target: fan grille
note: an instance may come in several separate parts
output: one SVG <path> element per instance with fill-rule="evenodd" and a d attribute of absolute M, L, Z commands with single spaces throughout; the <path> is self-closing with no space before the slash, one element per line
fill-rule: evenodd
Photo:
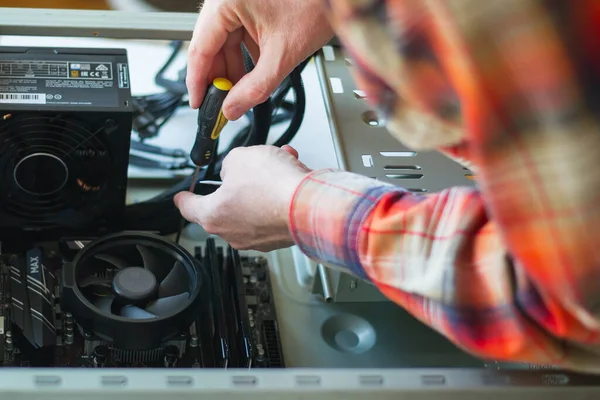
<path fill-rule="evenodd" d="M 84 123 L 72 117 L 56 116 L 8 115 L 0 124 L 0 171 L 4 188 L 0 192 L 1 200 L 0 205 L 4 212 L 23 220 L 40 225 L 55 224 L 77 211 L 94 204 L 102 194 L 111 165 L 110 153 L 105 144 L 105 135 L 104 126 L 92 130 Z"/>

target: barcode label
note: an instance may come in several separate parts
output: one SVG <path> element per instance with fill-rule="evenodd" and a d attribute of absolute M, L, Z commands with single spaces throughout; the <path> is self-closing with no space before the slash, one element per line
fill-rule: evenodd
<path fill-rule="evenodd" d="M 28 94 L 20 93 L 0 93 L 0 103 L 19 104 L 46 104 L 46 94 L 40 94 L 26 93 Z"/>

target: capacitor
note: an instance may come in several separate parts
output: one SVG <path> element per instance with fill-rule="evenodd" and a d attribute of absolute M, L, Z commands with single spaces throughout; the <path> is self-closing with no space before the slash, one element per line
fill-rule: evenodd
<path fill-rule="evenodd" d="M 94 364 L 96 367 L 100 367 L 104 366 L 109 356 L 109 349 L 105 346 L 101 345 L 95 347 L 93 353 L 93 360 Z"/>
<path fill-rule="evenodd" d="M 168 346 L 165 350 L 164 357 L 164 364 L 166 368 L 172 368 L 176 366 L 178 358 L 179 358 L 179 350 L 177 347 L 170 345 L 172 346 Z"/>
<path fill-rule="evenodd" d="M 14 350 L 14 346 L 12 337 L 12 333 L 11 331 L 7 331 L 5 335 L 5 345 L 6 351 L 10 351 L 9 352 Z"/>
<path fill-rule="evenodd" d="M 66 332 L 65 337 L 65 344 L 70 345 L 74 343 L 74 332 Z"/>
<path fill-rule="evenodd" d="M 256 357 L 257 362 L 264 362 L 265 360 L 265 352 L 263 347 L 262 344 L 257 344 L 257 359 Z"/>
<path fill-rule="evenodd" d="M 199 346 L 199 337 L 196 335 L 191 335 L 189 345 L 190 347 L 194 348 Z"/>

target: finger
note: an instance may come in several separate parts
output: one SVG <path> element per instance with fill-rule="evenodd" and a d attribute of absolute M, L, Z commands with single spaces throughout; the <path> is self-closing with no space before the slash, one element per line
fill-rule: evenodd
<path fill-rule="evenodd" d="M 243 56 L 241 46 L 243 33 L 241 29 L 230 35 L 225 45 L 223 50 L 226 69 L 226 77 L 235 84 L 240 80 L 241 80 L 245 73 L 245 69 Z"/>
<path fill-rule="evenodd" d="M 188 52 L 188 65 L 186 81 L 189 93 L 190 107 L 197 108 L 200 106 L 206 91 L 214 59 L 226 42 L 229 32 L 238 29 L 240 26 L 231 26 L 232 22 L 224 18 L 219 12 L 203 8 L 197 20 L 193 35 L 190 44 Z"/>
<path fill-rule="evenodd" d="M 297 159 L 298 159 L 299 155 L 296 149 L 288 145 L 285 145 L 280 148 L 293 156 Z"/>
<path fill-rule="evenodd" d="M 271 43 L 262 48 L 259 59 L 254 69 L 243 77 L 232 89 L 225 101 L 223 108 L 223 112 L 228 119 L 234 121 L 238 119 L 253 107 L 267 100 L 268 98 L 293 68 L 293 66 L 286 64 L 284 47 L 275 43 Z"/>
<path fill-rule="evenodd" d="M 189 192 L 181 192 L 174 196 L 174 204 L 179 210 L 183 218 L 191 222 L 202 225 L 211 212 L 211 201 L 212 203 L 211 195 L 205 196 L 199 196 Z"/>

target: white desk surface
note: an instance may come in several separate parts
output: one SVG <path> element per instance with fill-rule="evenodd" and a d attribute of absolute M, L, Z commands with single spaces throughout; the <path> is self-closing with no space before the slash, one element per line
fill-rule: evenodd
<path fill-rule="evenodd" d="M 163 91 L 153 83 L 155 75 L 172 51 L 168 41 L 138 41 L 112 40 L 100 38 L 22 37 L 12 36 L 0 36 L 0 46 L 29 46 L 113 48 L 123 48 L 128 51 L 133 95 L 142 95 L 156 93 Z M 303 76 L 307 100 L 306 113 L 300 130 L 291 144 L 299 151 L 301 161 L 312 169 L 338 167 L 320 87 L 314 63 L 310 63 L 305 69 Z M 159 137 L 147 141 L 147 143 L 172 148 L 191 149 L 196 127 L 196 111 L 181 108 L 161 130 Z M 129 178 L 172 178 L 173 174 L 169 172 L 143 169 L 130 167 Z M 246 124 L 243 120 L 228 123 L 222 135 L 224 146 L 232 135 Z M 173 75 L 186 64 L 186 51 L 182 50 L 180 55 L 168 73 Z M 282 123 L 282 127 L 271 129 L 271 136 L 274 140 L 288 125 Z"/>

